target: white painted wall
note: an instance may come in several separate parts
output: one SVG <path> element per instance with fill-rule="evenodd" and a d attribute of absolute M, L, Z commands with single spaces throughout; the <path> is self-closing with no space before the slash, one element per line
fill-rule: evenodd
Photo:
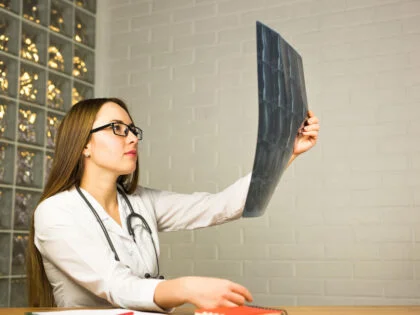
<path fill-rule="evenodd" d="M 97 96 L 120 96 L 128 102 L 137 124 L 144 129 L 145 139 L 141 146 L 141 184 L 183 192 L 204 191 L 217 192 L 251 170 L 255 147 L 258 111 L 255 41 L 255 21 L 259 20 L 277 30 L 303 56 L 309 105 L 322 120 L 322 129 L 318 145 L 299 159 L 286 171 L 264 216 L 193 232 L 178 232 L 161 235 L 162 250 L 161 257 L 162 268 L 167 276 L 198 275 L 225 277 L 246 285 L 253 294 L 257 304 L 271 305 L 364 304 L 420 304 L 420 155 L 418 119 L 420 113 L 420 0 L 102 0 L 98 2 Z"/>

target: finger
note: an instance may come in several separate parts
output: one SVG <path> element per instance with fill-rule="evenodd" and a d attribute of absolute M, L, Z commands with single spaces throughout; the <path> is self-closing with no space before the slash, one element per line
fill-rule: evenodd
<path fill-rule="evenodd" d="M 225 299 L 237 305 L 244 305 L 245 303 L 245 298 L 243 295 L 236 293 L 232 291 L 225 295 Z"/>
<path fill-rule="evenodd" d="M 307 119 L 307 123 L 310 124 L 318 124 L 319 122 L 319 121 L 318 117 L 314 116 L 312 117 Z"/>
<path fill-rule="evenodd" d="M 249 302 L 251 302 L 253 299 L 251 294 L 248 289 L 238 284 L 236 284 L 232 287 L 232 291 L 241 295 Z"/>
<path fill-rule="evenodd" d="M 320 125 L 318 124 L 312 124 L 314 125 L 309 125 L 304 127 L 303 130 L 304 131 L 311 131 L 315 130 L 319 131 L 320 127 Z"/>
<path fill-rule="evenodd" d="M 304 131 L 300 134 L 307 137 L 317 138 L 318 136 L 318 131 Z"/>
<path fill-rule="evenodd" d="M 308 118 L 314 117 L 315 115 L 313 111 L 312 110 L 308 110 L 307 115 Z"/>
<path fill-rule="evenodd" d="M 233 307 L 240 306 L 230 301 L 226 300 L 224 300 L 220 305 L 220 307 Z"/>

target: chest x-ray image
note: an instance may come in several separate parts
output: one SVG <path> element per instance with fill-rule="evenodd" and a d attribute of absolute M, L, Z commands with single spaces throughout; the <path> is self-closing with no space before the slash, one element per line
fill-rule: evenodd
<path fill-rule="evenodd" d="M 256 26 L 257 36 L 258 91 L 259 105 L 258 134 L 256 150 L 253 167 L 251 181 L 246 201 L 243 217 L 255 217 L 262 216 L 283 173 L 293 152 L 294 143 L 298 131 L 306 117 L 308 109 L 303 70 L 302 59 L 295 49 L 291 46 L 275 31 L 258 21 Z"/>

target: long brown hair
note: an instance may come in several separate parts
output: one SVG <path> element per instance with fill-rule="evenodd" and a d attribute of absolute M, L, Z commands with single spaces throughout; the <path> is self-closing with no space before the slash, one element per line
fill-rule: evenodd
<path fill-rule="evenodd" d="M 79 185 L 81 180 L 84 169 L 84 159 L 82 154 L 84 149 L 90 138 L 90 133 L 96 116 L 104 103 L 113 102 L 120 106 L 131 116 L 126 105 L 122 100 L 115 98 L 95 98 L 81 101 L 74 105 L 64 118 L 59 127 L 56 140 L 53 164 L 46 184 L 38 204 L 44 200 L 58 193 L 69 189 L 75 185 Z M 26 262 L 27 270 L 27 283 L 29 306 L 34 307 L 51 307 L 55 305 L 52 289 L 45 272 L 41 255 L 34 243 L 34 213 L 32 214 Z M 117 181 L 124 189 L 129 194 L 133 193 L 136 188 L 139 174 L 138 160 L 137 166 L 134 172 L 128 175 L 121 175 Z"/>

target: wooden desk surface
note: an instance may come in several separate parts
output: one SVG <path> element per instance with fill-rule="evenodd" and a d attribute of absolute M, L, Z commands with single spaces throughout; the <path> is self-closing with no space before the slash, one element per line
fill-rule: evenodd
<path fill-rule="evenodd" d="M 309 307 L 305 306 L 290 306 L 288 307 L 284 307 L 288 312 L 289 315 L 420 315 L 420 306 L 313 306 Z M 23 315 L 27 312 L 36 311 L 46 311 L 49 309 L 19 308 L 0 308 L 0 315 Z M 194 310 L 191 308 L 185 308 L 181 307 L 171 314 L 182 315 L 189 315 L 194 314 Z M 57 311 L 57 307 L 49 310 L 53 311 Z"/>

